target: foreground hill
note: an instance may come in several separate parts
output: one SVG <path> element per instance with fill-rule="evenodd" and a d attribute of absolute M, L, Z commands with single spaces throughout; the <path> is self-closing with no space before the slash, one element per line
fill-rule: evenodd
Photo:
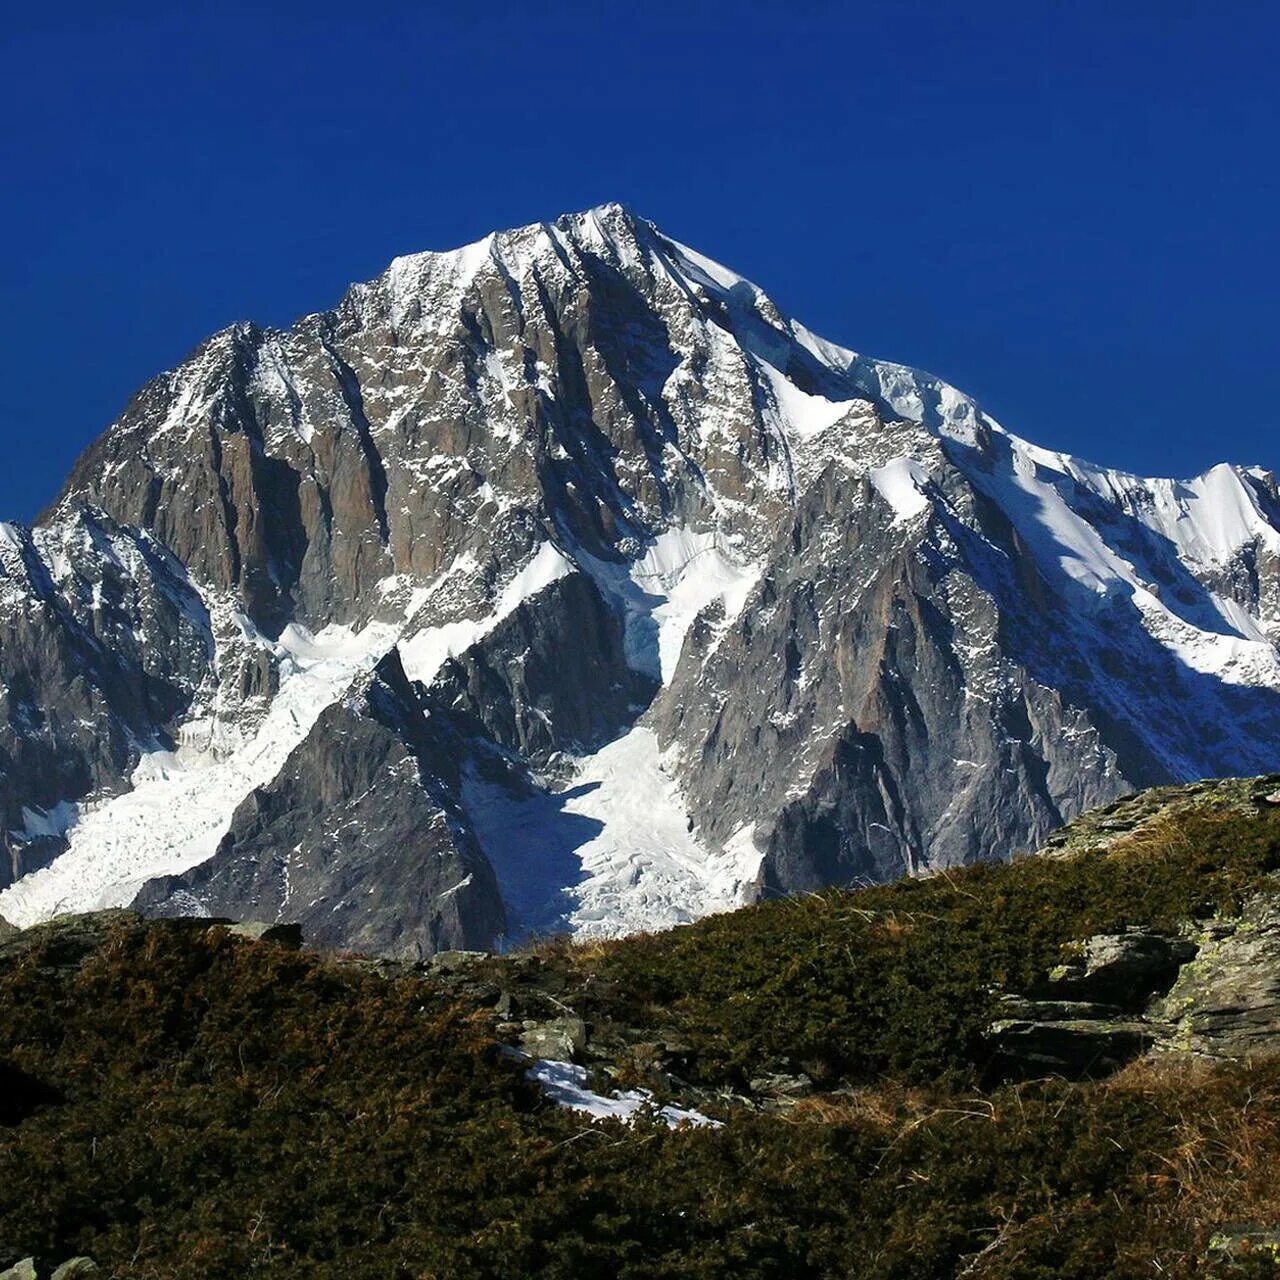
<path fill-rule="evenodd" d="M 757 898 L 950 867 L 1034 847 L 1066 819 L 1137 787 L 1280 768 L 1280 497 L 1269 472 L 1225 464 L 1191 480 L 1140 479 L 1039 448 L 1005 430 L 962 393 L 932 376 L 831 345 L 782 312 L 762 290 L 615 204 L 501 233 L 454 252 L 413 254 L 283 332 L 237 324 L 146 385 L 80 461 L 36 527 L 0 526 L 0 911 L 19 924 L 102 907 L 299 920 L 315 942 L 408 959 L 552 930 L 599 936 L 672 925 Z"/>
<path fill-rule="evenodd" d="M 558 943 L 510 956 L 449 954 L 419 966 L 302 952 L 196 919 L 147 922 L 125 912 L 67 918 L 0 940 L 0 1170 L 0 1265 L 34 1254 L 39 1264 L 87 1253 L 113 1276 L 486 1277 L 1113 1277 L 1271 1274 L 1268 1229 L 1280 1216 L 1280 796 L 1276 778 L 1148 792 L 1082 819 L 1041 856 L 856 892 L 832 891 L 716 916 L 689 927 L 616 942 Z M 627 1124 L 556 1104 L 627 1098 L 653 1100 Z M 539 1069 L 504 1045 L 581 1063 Z"/>

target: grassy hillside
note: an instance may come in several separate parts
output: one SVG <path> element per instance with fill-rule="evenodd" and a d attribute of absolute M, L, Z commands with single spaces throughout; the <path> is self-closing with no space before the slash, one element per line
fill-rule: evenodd
<path fill-rule="evenodd" d="M 860 892 L 837 892 L 751 908 L 666 934 L 581 947 L 551 942 L 536 955 L 491 959 L 460 979 L 390 971 L 242 940 L 192 922 L 142 923 L 123 914 L 56 924 L 0 943 L 0 1063 L 11 1106 L 0 1110 L 0 1266 L 32 1252 L 51 1261 L 86 1252 L 110 1275 L 148 1277 L 624 1277 L 1110 1277 L 1272 1274 L 1266 1251 L 1206 1262 L 1214 1235 L 1280 1223 L 1280 1059 L 1218 1064 L 1177 1056 L 1142 1058 L 1104 1081 L 992 1083 L 984 1034 L 1001 991 L 1023 991 L 1087 937 L 1133 925 L 1186 930 L 1273 890 L 1280 861 L 1280 810 L 1261 800 L 1270 782 L 1146 796 L 1091 817 L 1058 842 L 1058 855 Z M 626 1084 L 638 1041 L 679 1043 L 680 1078 L 724 1127 L 673 1131 L 656 1122 L 594 1122 L 550 1104 L 496 1045 L 495 991 L 580 1013 L 600 1044 L 620 1045 L 612 1070 Z M 815 1091 L 786 1109 L 761 1110 L 751 1080 L 768 1072 L 805 1072 Z"/>

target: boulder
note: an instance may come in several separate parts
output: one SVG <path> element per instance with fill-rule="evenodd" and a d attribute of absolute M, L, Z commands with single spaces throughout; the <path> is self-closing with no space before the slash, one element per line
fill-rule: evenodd
<path fill-rule="evenodd" d="M 1212 1237 L 1206 1251 L 1204 1261 L 1214 1274 L 1241 1274 L 1258 1275 L 1264 1273 L 1254 1268 L 1261 1264 L 1267 1275 L 1280 1266 L 1280 1230 L 1255 1226 L 1232 1226 L 1217 1231 Z"/>
<path fill-rule="evenodd" d="M 749 1085 L 751 1092 L 758 1095 L 764 1095 L 779 1100 L 794 1100 L 807 1096 L 813 1092 L 813 1081 L 806 1073 L 765 1073 L 751 1079 Z"/>
<path fill-rule="evenodd" d="M 428 971 L 434 974 L 456 975 L 464 973 L 478 963 L 488 958 L 491 953 L 481 950 L 462 950 L 455 949 L 438 952 L 428 961 Z"/>
<path fill-rule="evenodd" d="M 520 1038 L 520 1049 L 531 1058 L 559 1061 L 574 1061 L 580 1058 L 585 1051 L 587 1040 L 587 1029 L 584 1020 L 574 1015 L 567 1015 L 545 1022 L 527 1024 Z"/>
<path fill-rule="evenodd" d="M 37 1280 L 37 1271 L 33 1257 L 27 1257 L 4 1271 L 0 1273 L 0 1280 Z"/>
<path fill-rule="evenodd" d="M 1098 935 L 1084 941 L 1079 956 L 1051 971 L 1047 979 L 1028 993 L 1033 999 L 1079 1001 L 1111 1005 L 1128 1010 L 1140 1009 L 1153 996 L 1167 991 L 1184 965 L 1195 957 L 1198 947 L 1187 939 L 1130 928 L 1122 934 Z"/>
<path fill-rule="evenodd" d="M 274 943 L 295 950 L 301 947 L 303 939 L 301 926 L 295 923 L 272 923 L 256 921 L 246 921 L 230 925 L 227 931 L 234 936 L 254 941 L 262 941 Z"/>
<path fill-rule="evenodd" d="M 1165 998 L 1152 1007 L 1152 1015 L 1170 1022 L 1171 1030 L 1161 1039 L 1160 1049 L 1222 1059 L 1242 1059 L 1273 1055 L 1280 1052 L 1280 906 L 1273 897 L 1261 897 L 1246 903 L 1239 920 L 1213 923 L 1200 938 L 1201 947 L 1195 961 L 1185 966 Z"/>
<path fill-rule="evenodd" d="M 997 1078 L 1060 1075 L 1071 1079 L 1096 1078 L 1112 1073 L 1150 1048 L 1157 1039 L 1157 1030 L 1145 1022 L 1103 1019 L 1055 1020 L 1006 1019 L 993 1022 L 987 1032 L 987 1042 L 992 1052 L 991 1071 Z"/>
<path fill-rule="evenodd" d="M 101 1275 L 100 1269 L 94 1260 L 87 1256 L 78 1256 L 68 1260 L 60 1265 L 52 1274 L 51 1280 L 78 1280 L 82 1277 Z"/>

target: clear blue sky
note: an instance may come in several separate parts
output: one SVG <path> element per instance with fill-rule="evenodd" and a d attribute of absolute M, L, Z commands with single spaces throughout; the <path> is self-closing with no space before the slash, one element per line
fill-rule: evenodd
<path fill-rule="evenodd" d="M 395 253 L 462 244 L 492 230 L 619 198 L 683 241 L 753 277 L 815 331 L 849 346 L 934 370 L 976 396 L 1007 426 L 1039 442 L 1130 469 L 1188 475 L 1222 458 L 1280 467 L 1277 125 L 1280 121 L 1280 5 L 1247 0 L 972 3 L 609 4 L 282 3 L 156 6 L 121 3 L 12 8 L 0 32 L 0 157 L 6 184 L 0 207 L 0 515 L 27 520 L 53 494 L 76 453 L 117 414 L 132 391 L 222 325 L 244 317 L 275 325 L 336 302 L 348 282 L 375 275 Z"/>

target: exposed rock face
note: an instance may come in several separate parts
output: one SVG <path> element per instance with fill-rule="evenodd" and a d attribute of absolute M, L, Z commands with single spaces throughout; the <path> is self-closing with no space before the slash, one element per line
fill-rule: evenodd
<path fill-rule="evenodd" d="M 530 762 L 542 765 L 555 752 L 585 752 L 619 735 L 649 703 L 657 689 L 657 681 L 627 665 L 623 624 L 588 576 L 575 574 L 559 579 L 520 606 L 481 641 L 445 663 L 431 689 L 431 701 L 468 721 L 472 731 Z"/>
<path fill-rule="evenodd" d="M 1186 936 L 1170 936 L 1134 929 L 1120 935 L 1100 935 L 1083 941 L 1079 956 L 1058 967 L 1028 994 L 1006 996 L 988 1035 L 995 1074 L 1104 1075 L 1147 1051 L 1223 1060 L 1242 1060 L 1280 1053 L 1280 904 L 1272 893 L 1250 899 L 1236 918 L 1216 919 L 1199 928 L 1188 924 Z"/>
<path fill-rule="evenodd" d="M 484 945 L 504 932 L 503 907 L 495 879 L 456 801 L 458 755 L 449 729 L 427 714 L 393 650 L 367 678 L 325 712 L 270 786 L 253 792 L 237 810 L 216 855 L 184 875 L 155 881 L 136 900 L 137 908 L 159 914 L 264 915 L 299 924 L 309 943 L 335 948 L 346 947 L 415 960 L 442 948 Z"/>
<path fill-rule="evenodd" d="M 1189 940 L 1133 928 L 1120 935 L 1098 935 L 1083 941 L 1079 955 L 1055 969 L 1025 996 L 1005 997 L 999 1019 L 990 1027 L 991 1069 L 997 1074 L 1059 1074 L 1074 1078 L 1106 1075 L 1154 1046 L 1167 1031 L 1158 1018 L 1148 1017 L 1154 1000 L 1169 990 L 1183 968 L 1196 956 L 1197 946 Z"/>
<path fill-rule="evenodd" d="M 181 564 L 150 536 L 117 523 L 98 510 L 77 506 L 62 522 L 28 531 L 4 525 L 0 530 L 0 814 L 3 824 L 0 887 L 46 863 L 64 849 L 63 833 L 74 819 L 74 805 L 83 795 L 124 790 L 141 742 L 172 746 L 171 733 L 209 679 L 214 649 L 207 612 Z"/>
<path fill-rule="evenodd" d="M 1138 786 L 1280 766 L 1280 497 L 1267 472 L 1222 466 L 1186 483 L 1141 480 L 1039 449 L 1005 432 L 961 393 L 932 377 L 831 346 L 782 314 L 761 290 L 613 205 L 442 253 L 413 255 L 283 333 L 239 324 L 145 387 L 80 461 L 37 528 L 0 531 L 0 914 L 23 926 L 58 911 L 128 903 L 300 921 L 313 941 L 412 955 L 442 946 L 492 945 L 518 896 L 527 917 L 604 931 L 647 926 L 762 895 L 928 870 L 1036 846 L 1066 818 Z M 519 869 L 521 885 L 497 884 L 492 865 Z"/>
<path fill-rule="evenodd" d="M 1033 999 L 1095 1002 L 1129 1010 L 1141 1009 L 1154 995 L 1166 992 L 1187 963 L 1196 957 L 1198 948 L 1192 941 L 1131 928 L 1126 933 L 1091 937 L 1084 943 L 1079 956 L 1053 970 L 1031 994 Z"/>
<path fill-rule="evenodd" d="M 1168 1048 L 1216 1058 L 1238 1059 L 1280 1053 L 1280 905 L 1272 897 L 1249 902 L 1238 920 L 1215 922 L 1203 933 L 1196 961 L 1183 967 L 1167 996 L 1153 1011 L 1153 1016 L 1173 1024 L 1164 1041 Z"/>

